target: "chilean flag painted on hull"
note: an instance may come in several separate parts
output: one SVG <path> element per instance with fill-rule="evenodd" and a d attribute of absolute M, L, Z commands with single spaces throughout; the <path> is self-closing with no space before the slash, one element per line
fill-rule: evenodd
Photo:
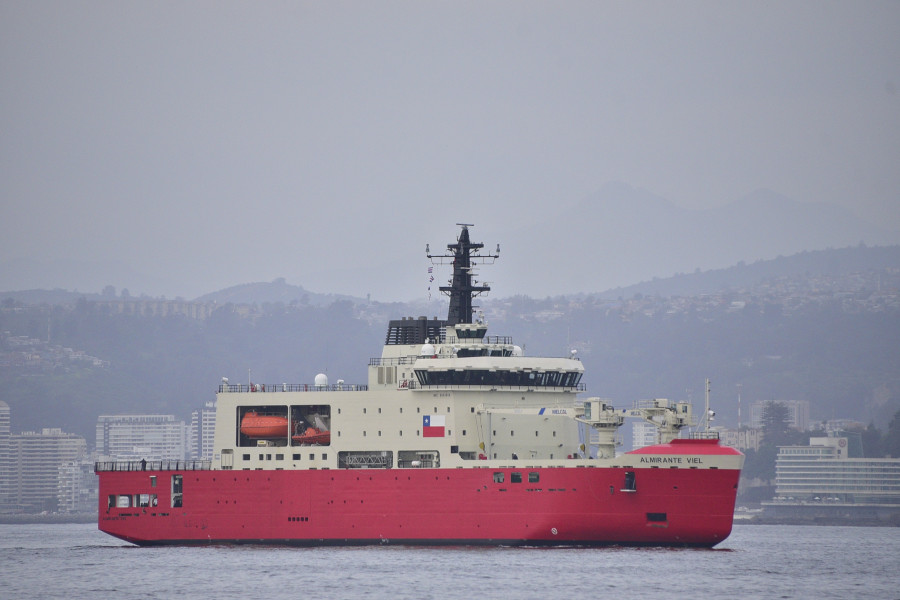
<path fill-rule="evenodd" d="M 442 415 L 425 415 L 423 418 L 423 437 L 445 437 L 445 417 Z"/>

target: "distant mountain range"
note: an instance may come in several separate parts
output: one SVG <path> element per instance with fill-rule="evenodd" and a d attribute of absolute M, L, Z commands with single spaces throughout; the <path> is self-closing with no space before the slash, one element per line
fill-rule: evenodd
<path fill-rule="evenodd" d="M 706 270 L 650 280 L 593 294 L 581 293 L 566 296 L 580 296 L 597 295 L 609 298 L 629 298 L 637 294 L 667 297 L 676 296 L 695 296 L 749 288 L 776 277 L 796 277 L 837 276 L 874 270 L 893 269 L 900 270 L 900 245 L 874 247 L 860 244 L 852 247 L 803 252 L 768 260 L 759 260 L 750 264 L 742 262 L 727 268 Z M 191 302 L 225 304 L 297 304 L 322 307 L 340 300 L 356 303 L 367 303 L 367 299 L 345 295 L 316 293 L 297 285 L 291 285 L 281 278 L 274 281 L 250 283 L 234 286 L 196 298 Z M 8 299 L 25 304 L 73 305 L 81 299 L 92 300 L 122 300 L 121 296 L 98 294 L 87 294 L 59 289 L 0 292 L 0 301 Z M 498 293 L 491 298 L 498 299 L 506 296 Z"/>
<path fill-rule="evenodd" d="M 283 303 L 287 305 L 294 303 L 308 304 L 314 306 L 326 306 L 338 300 L 347 300 L 360 303 L 361 299 L 346 295 L 310 292 L 301 286 L 288 284 L 284 278 L 280 278 L 268 283 L 251 283 L 234 286 L 199 297 L 195 302 L 206 302 L 244 304 Z"/>
<path fill-rule="evenodd" d="M 682 209 L 662 198 L 624 184 L 609 184 L 595 194 L 585 199 L 573 210 L 547 211 L 540 222 L 503 238 L 505 281 L 520 283 L 525 294 L 538 295 L 537 285 L 560 293 L 593 292 L 633 285 L 638 282 L 701 270 L 722 269 L 740 263 L 771 259 L 807 251 L 855 246 L 861 243 L 878 246 L 900 244 L 900 232 L 881 228 L 863 221 L 845 209 L 824 203 L 800 203 L 771 191 L 760 190 L 739 201 L 717 208 L 702 210 Z"/>
<path fill-rule="evenodd" d="M 347 300 L 354 303 L 366 302 L 362 299 L 344 295 L 312 292 L 300 286 L 288 284 L 282 277 L 271 282 L 263 282 L 249 283 L 233 286 L 186 301 L 199 303 L 234 304 L 250 304 L 281 303 L 288 305 L 295 303 L 313 306 L 327 306 L 338 300 Z M 81 299 L 96 301 L 123 300 L 123 296 L 100 293 L 81 293 L 57 288 L 50 290 L 31 290 L 0 292 L 0 301 L 7 298 L 26 304 L 73 305 Z M 135 300 L 151 299 L 145 296 L 136 297 L 128 297 Z"/>
<path fill-rule="evenodd" d="M 860 245 L 855 247 L 805 252 L 769 260 L 760 260 L 750 264 L 740 263 L 729 268 L 695 272 L 690 274 L 680 274 L 666 278 L 659 278 L 629 286 L 605 291 L 602 296 L 627 298 L 638 294 L 668 297 L 675 296 L 687 297 L 750 288 L 772 278 L 783 277 L 834 277 L 874 270 L 893 269 L 900 270 L 900 245 L 875 247 Z"/>
<path fill-rule="evenodd" d="M 900 244 L 900 231 L 886 229 L 861 220 L 846 209 L 823 203 L 800 203 L 768 190 L 759 190 L 738 201 L 714 209 L 686 210 L 646 191 L 613 182 L 576 204 L 550 203 L 532 216 L 531 225 L 515 227 L 502 223 L 479 222 L 474 238 L 491 246 L 500 241 L 504 250 L 496 268 L 479 275 L 498 281 L 493 293 L 505 296 L 520 294 L 536 297 L 601 292 L 612 289 L 647 288 L 645 283 L 675 275 L 725 269 L 740 263 L 755 263 L 798 253 L 857 246 L 887 246 Z M 15 291 L 17 282 L 31 282 L 31 287 L 56 288 L 53 295 L 59 302 L 64 290 L 93 290 L 97 293 L 72 292 L 70 298 L 100 299 L 104 287 L 122 281 L 143 281 L 148 289 L 161 288 L 160 282 L 150 282 L 114 259 L 102 264 L 71 260 L 51 261 L 16 260 L 0 263 L 0 286 Z M 269 283 L 243 284 L 201 296 L 196 300 L 224 302 L 309 302 L 315 304 L 354 298 L 326 293 L 332 279 L 322 275 L 317 293 L 279 279 Z M 365 276 L 358 273 L 359 289 L 376 291 L 376 298 L 394 300 L 406 290 L 424 290 L 421 279 L 415 279 L 411 269 L 398 269 L 392 260 L 364 266 Z M 388 289 L 372 290 L 371 280 L 391 283 Z M 33 293 L 28 298 L 47 297 L 42 293 Z M 136 296 L 141 289 L 130 288 Z M 336 271 L 333 276 L 347 276 Z"/>

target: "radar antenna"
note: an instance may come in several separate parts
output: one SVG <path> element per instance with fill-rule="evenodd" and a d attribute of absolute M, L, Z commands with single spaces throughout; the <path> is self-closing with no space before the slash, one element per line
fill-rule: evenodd
<path fill-rule="evenodd" d="M 456 243 L 446 245 L 450 253 L 446 254 L 431 254 L 427 244 L 426 249 L 426 256 L 435 264 L 453 264 L 453 273 L 449 286 L 439 286 L 440 291 L 449 296 L 450 302 L 448 313 L 447 325 L 455 325 L 461 323 L 472 323 L 474 311 L 473 299 L 480 294 L 490 291 L 490 286 L 485 284 L 477 285 L 478 281 L 473 278 L 473 269 L 479 262 L 483 264 L 492 264 L 499 256 L 499 243 L 495 253 L 480 255 L 480 250 L 484 247 L 484 243 L 471 243 L 468 228 L 475 224 L 457 223 L 462 229 Z"/>

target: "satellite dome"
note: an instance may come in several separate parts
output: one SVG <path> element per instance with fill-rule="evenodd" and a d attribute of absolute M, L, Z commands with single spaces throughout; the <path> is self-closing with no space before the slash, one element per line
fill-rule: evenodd
<path fill-rule="evenodd" d="M 429 343 L 425 343 L 422 347 L 420 351 L 420 356 L 434 356 L 436 352 L 435 346 Z"/>
<path fill-rule="evenodd" d="M 513 348 L 512 352 L 512 356 L 523 356 L 523 352 L 521 347 L 517 345 L 516 344 Z"/>
<path fill-rule="evenodd" d="M 328 386 L 328 379 L 327 375 L 323 373 L 318 373 L 314 379 L 316 387 L 324 387 Z"/>

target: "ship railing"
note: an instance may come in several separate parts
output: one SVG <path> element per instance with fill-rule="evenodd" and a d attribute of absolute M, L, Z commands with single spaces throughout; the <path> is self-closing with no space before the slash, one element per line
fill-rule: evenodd
<path fill-rule="evenodd" d="M 95 472 L 128 471 L 186 471 L 211 470 L 212 466 L 211 460 L 131 460 L 129 461 L 101 461 L 95 462 Z"/>
<path fill-rule="evenodd" d="M 513 338 L 510 336 L 502 336 L 486 335 L 481 338 L 458 338 L 455 336 L 448 336 L 446 343 L 449 344 L 469 344 L 492 345 L 503 345 L 508 346 L 513 344 Z"/>
<path fill-rule="evenodd" d="M 219 384 L 217 392 L 223 393 L 278 392 L 322 392 L 345 391 L 367 391 L 369 385 L 365 384 L 353 384 L 339 383 L 326 385 L 306 384 L 293 384 L 281 383 L 279 384 Z"/>
<path fill-rule="evenodd" d="M 539 386 L 517 385 L 466 384 L 422 384 L 410 379 L 406 387 L 410 389 L 442 389 L 465 390 L 482 390 L 486 389 L 495 390 L 536 391 L 553 391 L 560 390 L 582 392 L 587 390 L 585 383 L 580 383 L 574 386 Z"/>
<path fill-rule="evenodd" d="M 403 356 L 405 357 L 389 358 L 369 358 L 369 366 L 384 366 L 407 365 L 414 364 L 419 357 L 417 356 Z"/>

